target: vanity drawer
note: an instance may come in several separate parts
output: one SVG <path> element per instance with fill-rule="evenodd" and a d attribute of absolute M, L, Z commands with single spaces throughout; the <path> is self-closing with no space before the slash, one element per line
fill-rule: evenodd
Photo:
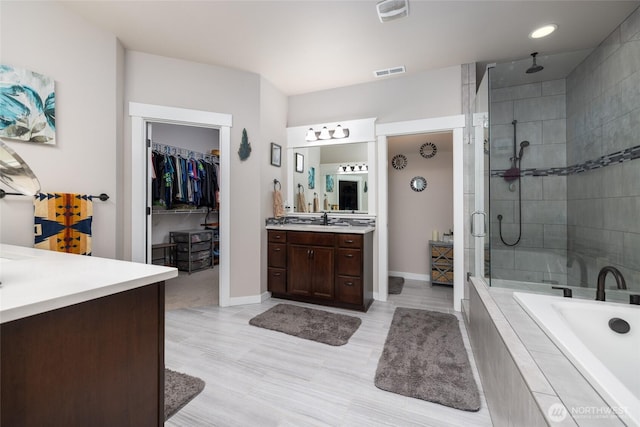
<path fill-rule="evenodd" d="M 336 282 L 336 292 L 338 301 L 353 304 L 362 304 L 362 282 L 360 278 L 356 277 L 350 277 L 338 276 Z"/>
<path fill-rule="evenodd" d="M 285 243 L 287 240 L 287 233 L 286 231 L 274 230 L 268 230 L 268 242 L 278 242 Z"/>
<path fill-rule="evenodd" d="M 282 268 L 286 268 L 287 264 L 287 245 L 284 243 L 268 243 L 268 266 L 271 267 Z"/>
<path fill-rule="evenodd" d="M 286 293 L 286 278 L 287 274 L 285 269 L 272 268 L 268 268 L 268 291 L 276 293 Z"/>
<path fill-rule="evenodd" d="M 338 247 L 354 248 L 358 248 L 358 249 L 362 247 L 362 235 L 354 234 L 338 234 Z"/>
<path fill-rule="evenodd" d="M 334 246 L 335 239 L 335 235 L 333 233 L 317 232 L 288 232 L 288 242 L 294 244 L 308 245 L 323 246 Z"/>
<path fill-rule="evenodd" d="M 362 251 L 358 249 L 347 249 L 339 248 L 337 254 L 337 275 L 357 276 L 361 276 L 362 266 Z"/>

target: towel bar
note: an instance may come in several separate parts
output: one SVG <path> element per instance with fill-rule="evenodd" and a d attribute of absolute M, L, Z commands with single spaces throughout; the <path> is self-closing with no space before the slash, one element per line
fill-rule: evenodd
<path fill-rule="evenodd" d="M 0 189 L 0 199 L 4 198 L 7 195 L 12 195 L 23 196 L 25 195 L 21 193 L 11 192 L 7 192 L 4 190 Z M 109 197 L 106 193 L 102 193 L 98 196 L 91 196 L 92 198 L 96 198 L 102 201 L 106 201 L 110 198 Z"/>

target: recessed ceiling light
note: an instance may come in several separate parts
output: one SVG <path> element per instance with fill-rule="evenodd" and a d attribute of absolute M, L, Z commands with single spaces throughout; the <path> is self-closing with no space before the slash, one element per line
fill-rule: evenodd
<path fill-rule="evenodd" d="M 556 24 L 549 24 L 538 28 L 533 31 L 529 34 L 529 37 L 535 39 L 542 38 L 547 36 L 554 32 L 558 27 Z"/>

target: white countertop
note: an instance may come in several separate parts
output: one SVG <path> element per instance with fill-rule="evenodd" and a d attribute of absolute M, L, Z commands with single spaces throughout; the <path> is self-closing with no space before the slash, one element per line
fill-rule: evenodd
<path fill-rule="evenodd" d="M 328 226 L 313 224 L 286 224 L 282 225 L 270 225 L 266 226 L 266 230 L 298 231 L 317 232 L 343 233 L 352 234 L 364 234 L 375 231 L 375 227 L 349 226 L 344 226 L 326 225 Z"/>
<path fill-rule="evenodd" d="M 173 268 L 88 256 L 76 255 L 10 245 L 0 244 L 0 323 L 3 323 L 98 298 L 173 278 L 178 275 L 177 269 Z"/>

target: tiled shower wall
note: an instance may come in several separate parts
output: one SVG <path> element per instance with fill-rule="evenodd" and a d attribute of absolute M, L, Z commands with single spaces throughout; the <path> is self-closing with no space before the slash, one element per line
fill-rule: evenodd
<path fill-rule="evenodd" d="M 490 197 L 491 277 L 495 278 L 539 282 L 548 281 L 563 284 L 567 282 L 566 250 L 567 246 L 567 223 L 566 176 L 538 176 L 532 171 L 566 167 L 566 92 L 565 79 L 491 89 L 491 162 Z M 522 176 L 520 185 L 516 179 L 510 183 L 495 173 L 511 168 L 510 159 L 513 155 L 514 131 L 513 120 L 517 120 L 516 129 L 516 150 L 519 151 L 521 141 L 528 140 L 530 144 L 524 151 L 520 169 L 530 171 L 530 176 Z M 502 237 L 508 243 L 515 243 L 519 233 L 519 205 L 518 200 L 519 184 L 522 192 L 522 234 L 520 242 L 514 247 L 505 246 L 500 239 L 498 215 L 502 215 Z"/>
<path fill-rule="evenodd" d="M 630 16 L 579 66 L 567 77 L 567 160 L 569 165 L 593 161 L 600 167 L 569 175 L 567 179 L 568 199 L 568 246 L 569 263 L 568 276 L 569 284 L 595 286 L 599 269 L 606 265 L 612 265 L 620 269 L 627 281 L 628 288 L 640 290 L 640 52 L 640 7 Z M 622 161 L 606 165 L 607 156 L 626 149 L 628 154 L 618 157 Z"/>

